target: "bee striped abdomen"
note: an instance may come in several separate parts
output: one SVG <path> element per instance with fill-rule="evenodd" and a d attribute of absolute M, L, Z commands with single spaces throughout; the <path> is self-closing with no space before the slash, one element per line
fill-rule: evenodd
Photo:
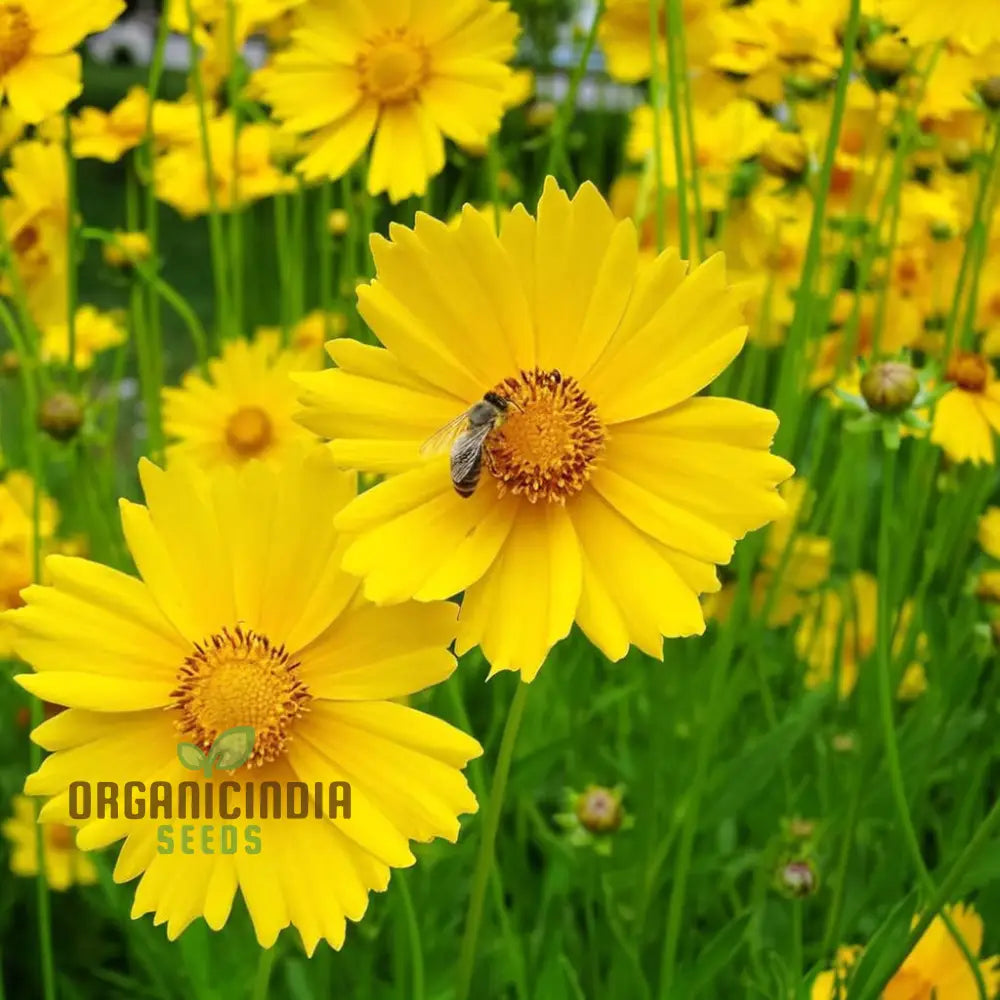
<path fill-rule="evenodd" d="M 477 488 L 481 473 L 482 465 L 481 455 L 464 474 L 460 478 L 453 476 L 453 486 L 457 493 L 464 498 L 471 497 Z"/>

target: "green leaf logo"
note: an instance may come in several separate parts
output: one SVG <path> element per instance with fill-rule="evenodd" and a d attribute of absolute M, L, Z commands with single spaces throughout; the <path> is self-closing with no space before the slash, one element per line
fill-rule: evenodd
<path fill-rule="evenodd" d="M 208 753 L 203 752 L 196 744 L 186 742 L 178 744 L 177 751 L 179 760 L 184 767 L 191 770 L 202 770 L 206 777 L 211 777 L 215 769 L 234 770 L 247 762 L 252 754 L 255 738 L 255 730 L 249 726 L 238 726 L 222 732 L 217 736 Z"/>
<path fill-rule="evenodd" d="M 184 743 L 178 744 L 177 751 L 179 760 L 184 767 L 191 770 L 202 770 L 206 761 L 206 756 L 198 746 L 192 743 Z"/>
<path fill-rule="evenodd" d="M 233 770 L 245 764 L 249 759 L 253 751 L 255 736 L 254 728 L 247 726 L 240 726 L 225 731 L 219 734 L 213 744 L 209 754 L 209 765 L 222 770 Z"/>

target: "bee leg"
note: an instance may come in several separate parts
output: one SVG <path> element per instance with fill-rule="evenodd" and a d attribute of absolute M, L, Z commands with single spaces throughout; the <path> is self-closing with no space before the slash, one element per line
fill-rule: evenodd
<path fill-rule="evenodd" d="M 498 478 L 498 476 L 494 461 L 490 453 L 484 449 L 483 454 L 483 459 L 491 475 Z"/>

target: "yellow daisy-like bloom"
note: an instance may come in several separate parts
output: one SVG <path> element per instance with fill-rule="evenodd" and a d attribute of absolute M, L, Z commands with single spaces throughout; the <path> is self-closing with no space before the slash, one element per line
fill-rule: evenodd
<path fill-rule="evenodd" d="M 60 823 L 42 824 L 45 877 L 49 888 L 55 891 L 64 891 L 75 885 L 91 885 L 97 883 L 97 871 L 91 859 L 76 848 L 73 827 Z M 0 830 L 11 845 L 10 869 L 15 875 L 26 877 L 35 876 L 39 870 L 38 850 L 34 806 L 31 800 L 24 796 L 16 796 L 13 803 L 14 809 L 13 816 L 0 824 Z"/>
<path fill-rule="evenodd" d="M 718 211 L 725 206 L 733 170 L 739 162 L 758 153 L 766 141 L 777 131 L 778 125 L 774 120 L 765 117 L 753 102 L 741 99 L 732 101 L 716 112 L 696 107 L 694 113 L 696 142 L 695 154 L 703 184 L 703 206 Z M 648 104 L 634 110 L 627 147 L 628 157 L 634 161 L 643 161 L 651 155 L 654 147 L 654 111 Z M 661 111 L 661 169 L 664 184 L 672 190 L 677 186 L 677 167 L 667 109 Z M 689 159 L 685 145 L 685 160 Z"/>
<path fill-rule="evenodd" d="M 0 105 L 0 155 L 6 153 L 23 135 L 26 125 L 9 107 Z"/>
<path fill-rule="evenodd" d="M 437 0 L 416 0 L 402 5 L 383 0 L 334 0 L 305 7 L 290 46 L 259 74 L 263 95 L 287 130 L 313 136 L 299 168 L 307 179 L 340 178 L 360 157 L 375 134 L 368 176 L 369 194 L 387 192 L 393 201 L 424 193 L 429 179 L 445 166 L 444 136 L 466 146 L 482 145 L 498 130 L 512 72 L 506 64 L 514 54 L 519 22 L 507 3 L 473 0 L 442 4 Z"/>
<path fill-rule="evenodd" d="M 116 162 L 127 152 L 139 146 L 145 135 L 149 110 L 148 92 L 141 85 L 130 89 L 124 98 L 108 112 L 92 107 L 85 107 L 71 123 L 74 155 L 80 158 L 96 158 L 108 162 Z M 153 138 L 158 147 L 192 146 L 199 138 L 199 119 L 197 105 L 192 101 L 170 102 L 154 101 L 151 125 Z"/>
<path fill-rule="evenodd" d="M 107 162 L 117 162 L 125 153 L 139 145 L 145 133 L 149 100 L 146 91 L 141 87 L 133 87 L 123 99 L 109 112 L 93 107 L 83 108 L 71 124 L 74 156 L 81 158 L 97 158 Z"/>
<path fill-rule="evenodd" d="M 314 310 L 295 323 L 288 332 L 287 350 L 297 355 L 292 371 L 318 370 L 324 367 L 326 359 L 324 344 L 329 338 L 343 335 L 347 329 L 347 317 L 339 312 L 325 313 L 321 310 Z M 266 341 L 275 357 L 282 351 L 282 328 L 267 326 L 256 328 L 254 336 L 254 341 Z"/>
<path fill-rule="evenodd" d="M 80 56 L 73 49 L 86 35 L 108 27 L 125 8 L 124 0 L 65 0 L 57 5 L 45 0 L 3 0 L 0 4 L 0 101 L 5 97 L 16 115 L 28 123 L 37 123 L 61 110 L 82 91 Z"/>
<path fill-rule="evenodd" d="M 791 623 L 805 608 L 808 593 L 820 587 L 829 577 L 832 560 L 832 544 L 830 539 L 801 531 L 796 528 L 807 516 L 812 496 L 807 482 L 799 477 L 787 481 L 781 486 L 780 493 L 787 503 L 787 510 L 771 524 L 766 533 L 766 543 L 761 559 L 762 569 L 753 578 L 750 606 L 755 614 L 761 614 L 770 597 L 771 604 L 767 622 L 769 627 L 777 628 Z M 725 622 L 736 595 L 737 584 L 729 583 L 717 594 L 709 594 L 703 602 L 706 617 Z M 781 572 L 776 591 L 771 593 L 779 567 Z"/>
<path fill-rule="evenodd" d="M 976 1000 L 980 995 L 976 980 L 965 956 L 942 918 L 937 915 L 887 985 L 882 995 L 883 1000 L 931 1000 L 936 997 L 942 1000 Z M 861 956 L 861 948 L 838 949 L 835 969 L 820 973 L 813 982 L 810 1000 L 842 1000 L 846 995 L 845 985 L 851 968 Z M 972 906 L 960 903 L 945 908 L 953 924 L 973 955 L 979 955 L 983 942 L 983 922 Z M 990 997 L 995 997 L 1000 989 L 1000 957 L 995 956 L 979 961 L 979 969 Z"/>
<path fill-rule="evenodd" d="M 628 83 L 638 82 L 651 76 L 650 7 L 648 0 L 608 0 L 598 28 L 598 38 L 606 58 L 608 74 L 613 78 Z M 682 9 L 687 57 L 691 65 L 701 65 L 716 46 L 715 22 L 724 4 L 721 0 L 683 0 Z M 659 72 L 662 78 L 666 71 L 667 14 L 665 4 L 659 13 L 657 47 Z"/>
<path fill-rule="evenodd" d="M 39 326 L 64 319 L 67 313 L 68 217 L 66 161 L 60 146 L 33 140 L 19 143 L 13 147 L 9 166 L 2 174 L 9 195 L 0 202 L 6 238 L 10 246 L 32 318 Z M 9 275 L 0 270 L 0 294 L 13 295 L 13 283 Z"/>
<path fill-rule="evenodd" d="M 243 340 L 232 340 L 224 346 L 221 357 L 208 362 L 208 379 L 195 371 L 185 375 L 180 388 L 164 388 L 162 394 L 164 431 L 175 442 L 166 449 L 169 461 L 183 456 L 202 468 L 242 465 L 252 459 L 280 459 L 288 452 L 313 439 L 312 435 L 292 419 L 296 409 L 296 389 L 288 374 L 309 366 L 298 351 L 281 351 L 272 337 L 266 335 L 250 343 Z"/>
<path fill-rule="evenodd" d="M 414 864 L 409 842 L 458 837 L 460 816 L 477 808 L 460 768 L 482 751 L 476 741 L 441 721 L 394 701 L 448 678 L 456 664 L 447 647 L 454 633 L 456 607 L 446 603 L 374 608 L 357 597 L 357 581 L 340 569 L 344 545 L 330 517 L 354 495 L 353 478 L 336 470 L 325 448 L 295 454 L 279 466 L 258 462 L 205 477 L 184 464 L 164 472 L 146 461 L 139 465 L 147 506 L 122 501 L 123 530 L 140 579 L 83 559 L 50 557 L 51 585 L 28 588 L 25 608 L 6 613 L 16 630 L 15 649 L 37 672 L 17 678 L 26 690 L 68 708 L 35 730 L 32 738 L 52 753 L 26 782 L 26 793 L 48 797 L 41 818 L 80 826 L 76 842 L 82 850 L 98 849 L 125 838 L 113 876 L 121 883 L 143 874 L 136 891 L 132 917 L 152 912 L 172 940 L 201 915 L 214 930 L 225 925 L 237 890 L 241 890 L 262 947 L 270 947 L 283 927 L 294 925 L 310 955 L 322 938 L 338 949 L 345 938 L 345 919 L 362 919 L 370 890 L 385 890 L 392 868 Z M 233 780 L 242 809 L 249 785 L 260 804 L 264 783 L 309 785 L 308 817 L 242 816 L 257 827 L 258 851 L 220 852 L 226 819 L 200 819 L 193 853 L 160 850 L 163 816 L 70 819 L 68 786 L 73 782 L 166 782 L 176 804 L 179 783 L 194 778 L 177 757 L 180 741 L 208 749 L 218 734 L 239 726 L 253 727 L 255 738 L 247 765 L 199 779 L 214 785 Z M 315 813 L 314 787 L 337 781 L 350 783 L 350 816 Z M 329 873 L 322 892 L 316 892 L 316 872 Z"/>
<path fill-rule="evenodd" d="M 487 216 L 467 205 L 459 224 L 450 226 L 419 213 L 413 230 L 393 225 L 389 240 L 372 237 L 377 279 L 359 290 L 359 311 L 387 349 L 336 339 L 328 347 L 338 369 L 295 376 L 304 391 L 304 424 L 328 439 L 339 463 L 371 472 L 400 473 L 363 494 L 342 513 L 337 524 L 356 535 L 345 556 L 345 569 L 364 577 L 366 596 L 378 603 L 435 599 L 465 591 L 457 650 L 480 645 L 494 670 L 516 669 L 533 679 L 551 646 L 568 633 L 574 620 L 606 655 L 619 660 L 633 643 L 655 657 L 662 657 L 662 637 L 698 634 L 705 626 L 697 595 L 719 589 L 714 565 L 730 561 L 735 540 L 780 515 L 785 506 L 775 488 L 793 469 L 768 451 L 778 421 L 773 413 L 735 400 L 697 396 L 736 356 L 746 339 L 741 297 L 727 282 L 720 254 L 691 272 L 673 249 L 641 265 L 635 225 L 615 218 L 596 188 L 586 183 L 571 201 L 550 177 L 534 218 L 519 204 L 505 220 L 498 237 Z M 509 400 L 505 422 L 486 436 L 479 487 L 465 499 L 451 485 L 448 456 L 424 457 L 421 444 L 489 392 Z"/>
<path fill-rule="evenodd" d="M 208 139 L 212 168 L 208 174 L 200 150 L 194 154 L 187 144 L 170 149 L 156 160 L 155 171 L 157 196 L 188 218 L 207 213 L 212 206 L 208 180 L 211 176 L 216 206 L 220 211 L 229 211 L 294 187 L 294 182 L 276 165 L 273 151 L 276 129 L 269 123 L 262 122 L 243 125 L 236 141 L 232 114 L 226 113 L 208 122 Z"/>
<path fill-rule="evenodd" d="M 977 51 L 1000 39 L 1000 6 L 980 0 L 866 0 L 865 6 L 875 15 L 898 27 L 912 44 L 918 45 L 943 39 L 957 39 Z"/>
<path fill-rule="evenodd" d="M 152 252 L 152 248 L 148 235 L 143 231 L 127 232 L 117 230 L 114 234 L 114 242 L 106 242 L 102 248 L 102 256 L 105 263 L 114 268 L 125 269 L 149 260 Z"/>
<path fill-rule="evenodd" d="M 32 477 L 24 472 L 13 470 L 8 472 L 0 486 L 0 612 L 23 606 L 22 591 L 33 582 L 34 554 L 34 538 L 33 511 L 35 486 Z M 40 498 L 39 511 L 39 536 L 43 549 L 47 550 L 59 518 L 58 507 L 52 499 L 43 494 Z M 0 657 L 7 658 L 13 656 L 11 631 L 0 614 Z"/>
<path fill-rule="evenodd" d="M 995 559 L 1000 560 L 1000 507 L 990 507 L 984 512 L 978 523 L 978 537 L 979 543 L 984 552 Z"/>
<path fill-rule="evenodd" d="M 877 602 L 878 584 L 873 575 L 857 571 L 844 586 L 828 589 L 813 596 L 795 636 L 796 653 L 808 666 L 804 685 L 812 690 L 832 681 L 839 668 L 838 694 L 842 698 L 849 696 L 856 685 L 859 669 L 875 650 L 877 635 Z M 922 661 L 926 648 L 926 638 L 922 633 L 916 640 L 915 659 L 907 668 L 897 694 L 901 699 L 911 698 L 926 688 Z M 912 614 L 912 605 L 907 601 L 900 614 L 892 647 L 893 656 L 899 656 L 903 651 Z"/>
<path fill-rule="evenodd" d="M 995 460 L 994 431 L 1000 431 L 1000 386 L 997 382 L 991 363 L 984 355 L 958 351 L 947 364 L 945 379 L 954 386 L 937 401 L 931 433 L 931 440 L 942 447 L 948 457 L 957 462 L 969 461 L 975 464 L 993 464 Z"/>
<path fill-rule="evenodd" d="M 80 370 L 91 367 L 98 353 L 123 344 L 128 334 L 114 315 L 100 312 L 90 304 L 79 307 L 75 315 L 75 341 L 74 364 Z M 46 325 L 42 332 L 41 353 L 45 361 L 65 363 L 69 361 L 69 342 L 68 323 L 64 322 Z"/>

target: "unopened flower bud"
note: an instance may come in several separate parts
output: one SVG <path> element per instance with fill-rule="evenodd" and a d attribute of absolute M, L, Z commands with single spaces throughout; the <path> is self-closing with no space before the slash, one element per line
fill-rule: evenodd
<path fill-rule="evenodd" d="M 576 815 L 583 827 L 591 833 L 607 833 L 617 831 L 621 826 L 624 814 L 620 794 L 613 790 L 602 786 L 590 785 L 578 796 L 576 804 Z"/>
<path fill-rule="evenodd" d="M 966 173 L 971 167 L 972 163 L 973 149 L 971 143 L 963 138 L 952 138 L 943 140 L 941 146 L 942 155 L 948 168 L 955 173 Z"/>
<path fill-rule="evenodd" d="M 0 374 L 9 375 L 16 374 L 20 369 L 20 357 L 14 349 L 9 349 L 0 353 Z"/>
<path fill-rule="evenodd" d="M 51 437 L 60 441 L 68 441 L 76 435 L 84 420 L 84 408 L 78 397 L 66 392 L 55 392 L 42 402 L 38 419 L 39 426 Z"/>
<path fill-rule="evenodd" d="M 530 127 L 540 130 L 548 127 L 554 122 L 556 115 L 556 106 L 552 102 L 546 101 L 537 101 L 528 108 L 526 115 L 527 122 Z"/>
<path fill-rule="evenodd" d="M 768 173 L 786 180 L 794 180 L 803 176 L 808 165 L 808 148 L 801 134 L 794 132 L 778 131 L 764 144 L 759 157 L 760 163 Z"/>
<path fill-rule="evenodd" d="M 995 110 L 1000 108 L 1000 76 L 993 76 L 980 82 L 977 89 L 980 96 L 985 104 L 991 109 Z"/>
<path fill-rule="evenodd" d="M 894 83 L 909 67 L 912 61 L 912 49 L 899 35 L 886 33 L 881 35 L 868 45 L 864 51 L 864 59 L 866 66 L 890 83 Z"/>
<path fill-rule="evenodd" d="M 897 361 L 885 361 L 874 365 L 863 374 L 860 383 L 861 392 L 868 406 L 873 412 L 885 415 L 897 415 L 906 411 L 913 402 L 919 390 L 919 380 L 917 374 L 908 363 Z"/>
<path fill-rule="evenodd" d="M 330 212 L 327 222 L 329 232 L 335 236 L 339 236 L 343 235 L 348 231 L 350 223 L 350 217 L 347 211 L 343 209 L 335 209 Z"/>
<path fill-rule="evenodd" d="M 122 269 L 130 268 L 136 264 L 147 261 L 151 255 L 151 245 L 147 234 L 143 232 L 116 232 L 114 241 L 104 244 L 102 253 L 104 261 L 111 267 Z"/>
<path fill-rule="evenodd" d="M 793 898 L 804 898 L 815 893 L 818 886 L 818 876 L 814 863 L 808 859 L 796 859 L 783 863 L 780 867 L 777 874 L 777 885 L 780 891 Z"/>

